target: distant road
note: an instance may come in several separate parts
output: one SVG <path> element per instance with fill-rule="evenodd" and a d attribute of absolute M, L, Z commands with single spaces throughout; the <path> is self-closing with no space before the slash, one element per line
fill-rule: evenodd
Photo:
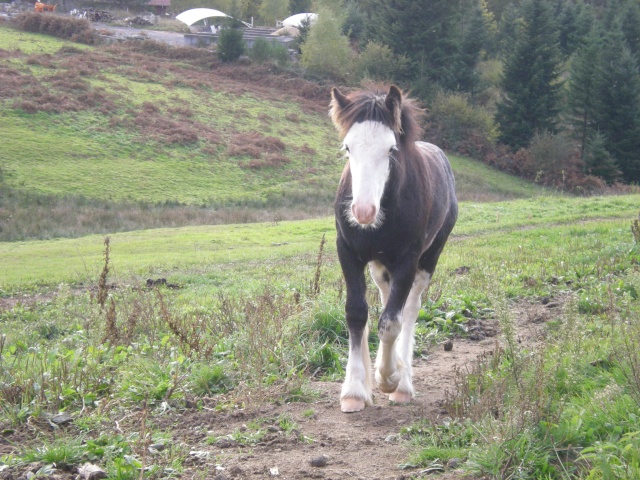
<path fill-rule="evenodd" d="M 140 35 L 145 36 L 153 40 L 177 46 L 185 46 L 184 34 L 182 33 L 159 31 L 144 29 L 133 27 L 128 27 L 112 26 L 101 23 L 92 23 L 92 24 L 96 30 L 105 30 L 115 32 L 117 36 L 125 38 Z"/>

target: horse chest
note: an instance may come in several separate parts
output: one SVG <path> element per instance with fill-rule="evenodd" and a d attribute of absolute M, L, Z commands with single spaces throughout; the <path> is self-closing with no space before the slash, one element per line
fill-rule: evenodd
<path fill-rule="evenodd" d="M 419 255 L 422 244 L 423 235 L 414 228 L 409 228 L 405 225 L 390 222 L 377 229 L 363 229 L 340 222 L 340 234 L 352 250 L 362 262 L 377 261 L 385 265 L 392 265 L 405 258 Z"/>

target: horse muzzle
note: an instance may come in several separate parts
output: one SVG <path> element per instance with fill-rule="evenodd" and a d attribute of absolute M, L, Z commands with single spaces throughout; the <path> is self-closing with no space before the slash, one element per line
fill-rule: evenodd
<path fill-rule="evenodd" d="M 351 207 L 351 211 L 355 220 L 361 225 L 370 225 L 375 223 L 378 212 L 376 206 L 372 204 L 366 205 L 362 205 L 357 203 L 353 203 Z"/>

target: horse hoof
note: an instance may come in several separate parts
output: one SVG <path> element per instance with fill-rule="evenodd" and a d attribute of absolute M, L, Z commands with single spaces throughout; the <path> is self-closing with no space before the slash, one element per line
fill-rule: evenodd
<path fill-rule="evenodd" d="M 341 411 L 344 413 L 352 413 L 360 411 L 365 408 L 365 401 L 360 399 L 347 397 L 341 399 Z"/>
<path fill-rule="evenodd" d="M 389 397 L 389 400 L 396 403 L 410 403 L 412 399 L 412 395 L 411 394 L 407 392 L 396 391 L 392 393 L 391 393 Z"/>

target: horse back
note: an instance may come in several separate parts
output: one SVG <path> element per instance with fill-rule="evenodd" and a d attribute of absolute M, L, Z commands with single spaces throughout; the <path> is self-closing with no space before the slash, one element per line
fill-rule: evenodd
<path fill-rule="evenodd" d="M 425 197 L 428 213 L 425 237 L 424 252 L 428 249 L 437 237 L 446 240 L 453 228 L 457 219 L 458 209 L 457 200 L 455 192 L 455 180 L 451 166 L 445 154 L 439 147 L 429 143 L 420 141 L 415 143 L 424 164 L 426 180 Z"/>

